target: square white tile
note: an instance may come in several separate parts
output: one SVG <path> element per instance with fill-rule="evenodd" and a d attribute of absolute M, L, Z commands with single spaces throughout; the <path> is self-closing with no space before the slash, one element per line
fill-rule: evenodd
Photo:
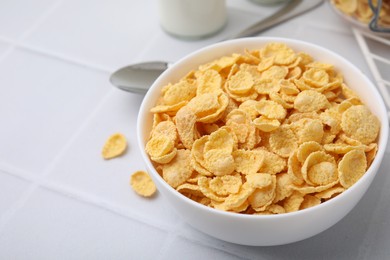
<path fill-rule="evenodd" d="M 102 99 L 112 87 L 108 82 L 106 74 L 92 71 L 76 65 L 67 63 L 31 52 L 22 50 L 17 48 L 0 63 L 0 88 L 8 88 L 0 96 L 0 119 L 2 123 L 0 139 L 0 164 L 7 164 L 35 174 L 41 174 L 45 169 L 55 158 L 92 112 Z"/>
<path fill-rule="evenodd" d="M 27 181 L 14 176 L 4 172 L 3 173 L 0 169 L 0 188 L 1 192 L 0 201 L 0 217 L 16 203 L 27 189 L 30 184 L 31 183 Z"/>
<path fill-rule="evenodd" d="M 0 235 L 0 259 L 136 259 L 140 257 L 144 259 L 156 259 L 167 236 L 165 231 L 113 214 L 107 211 L 43 189 L 38 189 L 29 199 L 24 206 L 16 214 L 2 231 Z"/>
<path fill-rule="evenodd" d="M 14 40 L 19 38 L 24 33 L 29 30 L 30 30 L 31 26 L 44 16 L 59 0 L 37 0 L 33 1 L 13 0 L 2 0 L 0 4 L 0 36 L 6 37 Z"/>
<path fill-rule="evenodd" d="M 115 89 L 100 107 L 88 124 L 70 146 L 58 163 L 52 170 L 47 178 L 49 181 L 73 188 L 82 191 L 119 206 L 129 214 L 143 215 L 149 218 L 155 219 L 157 223 L 161 222 L 165 222 L 169 225 L 174 225 L 181 220 L 177 216 L 166 203 L 163 197 L 159 193 L 154 197 L 150 199 L 146 199 L 137 195 L 130 186 L 129 182 L 131 174 L 137 171 L 146 169 L 139 151 L 138 145 L 136 139 L 136 124 L 137 114 L 142 100 L 142 96 L 131 94 Z M 120 132 L 126 136 L 128 144 L 128 148 L 125 154 L 121 157 L 108 160 L 104 160 L 101 155 L 101 151 L 104 143 L 108 137 L 116 132 Z"/>
<path fill-rule="evenodd" d="M 103 0 L 99 1 L 89 0 L 83 1 L 69 0 L 63 2 L 51 15 L 47 17 L 46 21 L 33 32 L 24 42 L 36 48 L 56 53 L 88 63 L 94 64 L 114 70 L 121 65 L 130 63 L 132 59 L 138 56 L 159 26 L 156 12 L 157 6 L 155 1 L 116 0 L 117 1 Z M 142 40 L 134 41 L 134 36 Z"/>
<path fill-rule="evenodd" d="M 1 61 L 4 57 L 11 47 L 8 43 L 3 42 L 2 43 L 0 39 L 0 63 Z"/>
<path fill-rule="evenodd" d="M 186 260 L 211 259 L 215 259 L 234 260 L 243 259 L 242 257 L 232 254 L 226 252 L 222 250 L 211 247 L 206 246 L 186 239 L 181 237 L 176 237 L 171 243 L 168 248 L 162 251 L 161 256 L 160 254 L 160 259 L 170 260 L 171 259 L 179 259 L 185 257 Z"/>

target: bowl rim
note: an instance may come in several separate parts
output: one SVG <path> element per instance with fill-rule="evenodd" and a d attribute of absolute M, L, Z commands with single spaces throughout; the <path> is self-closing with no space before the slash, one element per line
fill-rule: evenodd
<path fill-rule="evenodd" d="M 294 217 L 298 217 L 302 214 L 320 210 L 321 208 L 332 207 L 337 201 L 358 189 L 372 176 L 371 182 L 375 177 L 385 152 L 389 136 L 389 124 L 386 107 L 382 98 L 375 86 L 367 76 L 363 73 L 353 64 L 345 58 L 331 50 L 325 48 L 316 44 L 300 40 L 281 37 L 248 37 L 245 38 L 230 40 L 209 45 L 191 53 L 178 60 L 158 77 L 152 85 L 142 101 L 137 120 L 137 142 L 143 159 L 147 167 L 153 173 L 149 173 L 154 181 L 156 181 L 184 203 L 188 203 L 201 211 L 205 211 L 214 214 L 235 219 L 247 219 L 251 220 L 268 219 L 281 219 Z M 143 116 L 151 112 L 146 111 L 149 99 L 153 96 L 153 92 L 157 89 L 161 92 L 162 85 L 161 81 L 174 70 L 195 57 L 219 48 L 239 44 L 243 45 L 242 52 L 245 48 L 245 43 L 259 43 L 259 48 L 263 45 L 272 42 L 277 42 L 297 44 L 302 46 L 316 49 L 320 52 L 329 54 L 348 65 L 348 69 L 352 69 L 354 73 L 359 74 L 372 91 L 378 102 L 378 106 L 383 118 L 377 115 L 381 122 L 381 127 L 378 139 L 378 150 L 374 160 L 363 176 L 352 186 L 334 198 L 318 205 L 305 209 L 287 213 L 268 215 L 257 215 L 223 211 L 209 207 L 188 198 L 169 185 L 155 169 L 151 161 L 144 148 L 146 143 L 142 132 L 143 128 Z M 194 70 L 201 64 L 194 63 Z M 211 57 L 210 61 L 215 60 Z"/>

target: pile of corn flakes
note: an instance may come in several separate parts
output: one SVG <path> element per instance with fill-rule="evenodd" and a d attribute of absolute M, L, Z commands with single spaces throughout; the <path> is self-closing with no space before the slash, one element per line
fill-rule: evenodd
<path fill-rule="evenodd" d="M 374 15 L 369 5 L 368 0 L 331 0 L 331 3 L 339 10 L 345 14 L 352 17 L 365 24 L 367 24 L 370 22 Z M 382 7 L 379 13 L 378 25 L 385 27 L 390 27 L 390 0 L 382 0 Z M 377 2 L 373 0 L 373 4 L 376 6 Z"/>
<path fill-rule="evenodd" d="M 332 65 L 315 61 L 309 54 L 295 51 L 283 43 L 270 43 L 258 50 L 245 50 L 244 54 L 234 54 L 217 59 L 190 72 L 178 82 L 171 83 L 163 87 L 160 100 L 151 110 L 154 117 L 153 128 L 145 148 L 159 174 L 172 187 L 190 199 L 216 209 L 247 214 L 278 214 L 297 211 L 320 204 L 338 195 L 350 187 L 364 174 L 376 155 L 380 122 L 343 81 L 343 77 Z"/>

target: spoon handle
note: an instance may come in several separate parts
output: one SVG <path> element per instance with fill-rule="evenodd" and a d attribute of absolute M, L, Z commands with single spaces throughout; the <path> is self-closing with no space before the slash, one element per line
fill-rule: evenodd
<path fill-rule="evenodd" d="M 323 3 L 323 0 L 312 0 L 308 1 L 300 0 L 291 0 L 282 8 L 278 11 L 272 15 L 254 24 L 240 32 L 224 40 L 226 40 L 246 37 L 253 36 L 278 24 L 295 17 L 308 11 L 318 6 Z"/>

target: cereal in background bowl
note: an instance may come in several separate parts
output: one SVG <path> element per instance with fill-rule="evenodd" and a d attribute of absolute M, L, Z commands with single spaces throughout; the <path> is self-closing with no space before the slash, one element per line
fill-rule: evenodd
<path fill-rule="evenodd" d="M 376 15 L 371 8 L 368 0 L 330 0 L 330 3 L 333 9 L 337 13 L 343 18 L 349 22 L 361 28 L 366 29 L 370 29 L 370 24 Z M 383 31 L 390 31 L 390 0 L 383 0 L 380 10 L 377 13 L 377 21 L 375 26 L 371 30 L 375 29 L 375 32 Z M 377 8 L 377 1 L 372 1 L 374 8 Z M 383 32 L 384 36 L 387 33 Z"/>

